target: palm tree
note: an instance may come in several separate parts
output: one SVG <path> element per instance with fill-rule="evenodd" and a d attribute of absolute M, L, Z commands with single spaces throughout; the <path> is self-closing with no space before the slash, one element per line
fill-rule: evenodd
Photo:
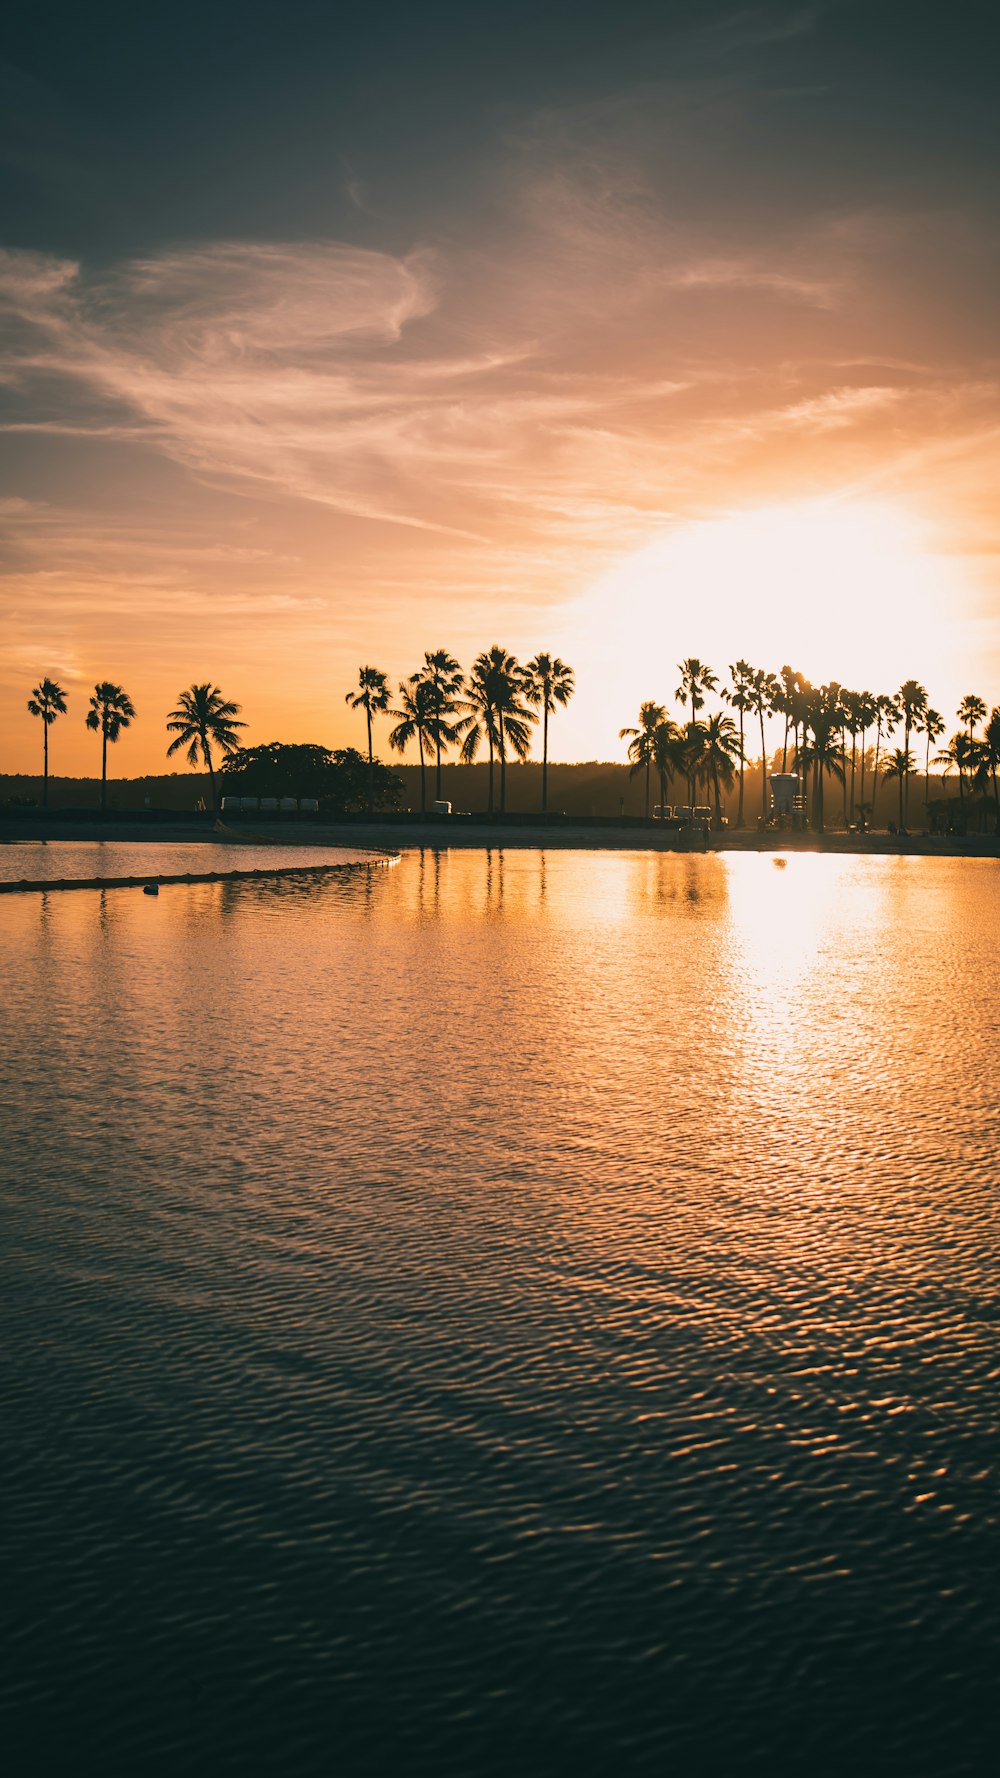
<path fill-rule="evenodd" d="M 905 833 L 904 806 L 904 794 L 909 774 L 913 769 L 914 762 L 907 748 L 896 748 L 888 757 L 884 775 L 886 781 L 896 777 L 899 781 L 899 831 Z"/>
<path fill-rule="evenodd" d="M 1000 792 L 998 792 L 998 771 L 1000 771 L 1000 707 L 996 707 L 991 711 L 982 742 L 985 761 L 992 780 L 994 799 L 997 813 L 996 828 L 1000 832 Z"/>
<path fill-rule="evenodd" d="M 879 774 L 879 762 L 882 736 L 891 736 L 896 727 L 900 718 L 899 706 L 894 698 L 887 694 L 880 694 L 874 698 L 875 709 L 876 743 L 873 771 L 872 796 L 872 815 L 874 824 Z"/>
<path fill-rule="evenodd" d="M 877 700 L 870 692 L 865 691 L 859 694 L 858 707 L 858 719 L 860 734 L 860 784 L 859 807 L 864 825 L 866 807 L 865 794 L 865 779 L 867 755 L 866 738 L 867 732 L 876 721 L 877 711 Z"/>
<path fill-rule="evenodd" d="M 720 827 L 722 814 L 720 785 L 730 788 L 734 779 L 737 765 L 742 759 L 741 743 L 736 725 L 731 717 L 721 712 L 709 717 L 703 726 L 704 736 L 703 757 L 705 770 L 713 785 L 716 829 Z"/>
<path fill-rule="evenodd" d="M 974 730 L 976 725 L 985 719 L 987 712 L 987 707 L 983 699 L 976 694 L 967 694 L 962 700 L 958 707 L 957 714 L 960 722 L 966 724 L 968 728 L 968 738 L 971 743 L 974 739 Z"/>
<path fill-rule="evenodd" d="M 50 678 L 44 677 L 34 689 L 27 703 L 28 712 L 43 720 L 43 809 L 48 807 L 49 753 L 49 729 L 59 714 L 65 714 L 67 709 L 66 694 L 60 686 Z"/>
<path fill-rule="evenodd" d="M 107 745 L 116 743 L 121 732 L 129 727 L 137 715 L 131 700 L 122 687 L 112 682 L 105 681 L 96 683 L 85 722 L 88 728 L 102 734 L 102 763 L 101 810 L 105 812 L 107 805 Z"/>
<path fill-rule="evenodd" d="M 684 704 L 690 703 L 691 715 L 690 719 L 693 724 L 697 718 L 697 711 L 704 706 L 705 698 L 704 694 L 717 689 L 718 683 L 717 678 L 713 671 L 696 657 L 691 657 L 678 664 L 678 670 L 681 674 L 681 683 L 674 694 L 677 700 Z"/>
<path fill-rule="evenodd" d="M 633 777 L 641 770 L 645 771 L 644 790 L 644 817 L 649 820 L 650 769 L 656 759 L 656 732 L 666 719 L 665 708 L 650 699 L 640 705 L 639 726 L 622 728 L 619 732 L 619 738 L 629 738 L 628 756 L 632 763 L 629 777 Z"/>
<path fill-rule="evenodd" d="M 426 748 L 445 739 L 445 732 L 452 734 L 437 714 L 439 703 L 432 683 L 418 671 L 399 687 L 401 707 L 390 712 L 397 720 L 397 725 L 389 734 L 389 746 L 401 754 L 414 738 L 419 742 L 421 813 L 426 814 Z"/>
<path fill-rule="evenodd" d="M 358 677 L 359 689 L 357 693 L 348 692 L 345 696 L 345 702 L 353 709 L 363 708 L 366 713 L 368 753 L 368 812 L 371 816 L 374 811 L 374 764 L 372 719 L 374 714 L 385 712 L 388 708 L 390 695 L 387 674 L 366 664 L 360 668 Z"/>
<path fill-rule="evenodd" d="M 430 688 L 426 711 L 434 726 L 428 728 L 429 738 L 434 742 L 436 761 L 436 799 L 441 800 L 442 747 L 457 739 L 458 728 L 448 720 L 457 712 L 463 680 L 462 671 L 457 660 L 444 648 L 424 654 L 425 665 L 416 677 Z"/>
<path fill-rule="evenodd" d="M 738 712 L 739 724 L 739 795 L 737 815 L 737 826 L 742 828 L 744 821 L 744 796 L 745 764 L 744 725 L 745 715 L 753 709 L 752 694 L 753 670 L 746 660 L 741 659 L 729 666 L 729 673 L 733 686 L 722 693 L 725 698 Z M 781 674 L 791 673 L 791 669 L 783 668 Z"/>
<path fill-rule="evenodd" d="M 767 822 L 767 765 L 764 720 L 765 715 L 780 707 L 781 688 L 775 675 L 759 669 L 753 671 L 750 690 L 750 708 L 758 716 L 760 727 L 762 786 L 762 821 Z"/>
<path fill-rule="evenodd" d="M 842 720 L 840 686 L 834 681 L 809 693 L 801 757 L 804 765 L 813 765 L 813 826 L 818 833 L 824 832 L 824 801 L 825 779 L 828 772 L 842 781 L 844 776 L 839 742 Z"/>
<path fill-rule="evenodd" d="M 681 751 L 684 739 L 682 731 L 670 718 L 665 716 L 655 729 L 653 740 L 652 763 L 657 771 L 659 779 L 661 808 L 666 804 L 666 789 L 673 781 L 674 774 L 681 764 Z"/>
<path fill-rule="evenodd" d="M 500 813 L 506 812 L 506 764 L 508 746 L 522 761 L 530 751 L 530 726 L 534 719 L 533 712 L 523 703 L 524 677 L 517 660 L 500 645 L 495 645 L 477 657 L 467 680 L 463 707 L 470 715 L 462 748 L 462 759 L 467 763 L 474 759 L 483 738 L 487 740 L 489 752 L 489 780 L 488 813 L 494 812 L 494 762 L 498 758 L 500 766 Z"/>
<path fill-rule="evenodd" d="M 566 706 L 575 692 L 574 671 L 557 657 L 541 652 L 528 663 L 525 670 L 524 695 L 531 704 L 541 706 L 543 722 L 542 811 L 547 812 L 548 722 L 557 705 Z"/>
<path fill-rule="evenodd" d="M 165 727 L 176 736 L 167 749 L 168 758 L 186 746 L 188 763 L 195 767 L 200 757 L 208 770 L 213 811 L 217 808 L 216 784 L 212 751 L 213 743 L 225 757 L 239 750 L 240 740 L 236 731 L 247 726 L 237 718 L 241 706 L 224 698 L 219 688 L 205 683 L 195 685 L 178 695 L 178 708 L 170 713 Z"/>
<path fill-rule="evenodd" d="M 923 714 L 922 723 L 922 731 L 925 737 L 925 805 L 929 808 L 929 782 L 930 748 L 944 734 L 945 724 L 943 718 L 939 713 L 928 705 Z"/>
<path fill-rule="evenodd" d="M 903 683 L 897 695 L 897 701 L 904 727 L 904 747 L 895 751 L 905 753 L 909 758 L 911 733 L 914 727 L 919 727 L 928 702 L 926 690 L 914 678 Z M 907 776 L 904 781 L 904 810 L 908 817 L 909 780 Z M 912 763 L 909 770 L 913 770 Z"/>

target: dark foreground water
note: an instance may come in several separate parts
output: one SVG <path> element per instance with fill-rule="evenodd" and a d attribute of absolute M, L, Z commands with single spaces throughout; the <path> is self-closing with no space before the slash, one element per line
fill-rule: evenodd
<path fill-rule="evenodd" d="M 3 1741 L 18 1773 L 598 1773 L 977 1774 L 992 1770 L 997 1722 L 998 1060 L 1000 867 L 991 861 L 734 856 L 461 853 L 407 857 L 396 869 L 327 879 L 6 898 L 0 907 L 2 1168 Z"/>

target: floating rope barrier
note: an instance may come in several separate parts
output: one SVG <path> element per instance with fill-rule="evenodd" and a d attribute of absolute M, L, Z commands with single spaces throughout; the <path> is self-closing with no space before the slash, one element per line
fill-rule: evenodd
<path fill-rule="evenodd" d="M 259 867 L 239 870 L 165 874 L 155 873 L 113 877 L 59 878 L 0 880 L 0 894 L 11 893 L 120 888 L 144 888 L 154 886 L 255 880 L 305 875 L 323 875 L 350 869 L 384 868 L 399 863 L 399 854 L 373 854 L 362 857 L 331 862 Z"/>

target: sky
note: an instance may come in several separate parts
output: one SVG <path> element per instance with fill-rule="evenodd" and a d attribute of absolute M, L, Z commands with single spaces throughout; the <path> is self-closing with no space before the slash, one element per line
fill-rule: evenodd
<path fill-rule="evenodd" d="M 0 31 L 0 773 L 37 769 L 41 735 L 24 702 L 43 673 L 67 688 L 71 710 L 52 733 L 53 770 L 94 772 L 98 743 L 82 722 L 95 679 L 123 683 L 139 711 L 113 762 L 121 775 L 166 769 L 164 717 L 186 685 L 208 679 L 243 706 L 247 738 L 363 745 L 363 718 L 344 707 L 362 662 L 402 679 L 444 646 L 465 663 L 496 641 L 524 659 L 549 648 L 576 668 L 577 697 L 552 723 L 554 758 L 623 758 L 619 735 L 645 697 L 671 704 L 682 657 L 780 667 L 880 692 L 917 676 L 950 725 L 966 691 L 1000 704 L 999 32 L 991 5 L 839 0 L 735 6 L 546 0 L 437 4 L 53 4 L 15 0 Z"/>

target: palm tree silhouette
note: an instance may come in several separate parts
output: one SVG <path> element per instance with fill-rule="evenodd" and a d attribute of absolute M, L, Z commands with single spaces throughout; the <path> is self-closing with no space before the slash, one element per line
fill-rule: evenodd
<path fill-rule="evenodd" d="M 908 770 L 913 770 L 910 744 L 911 734 L 914 727 L 919 727 L 928 702 L 926 690 L 914 679 L 908 679 L 901 687 L 897 695 L 897 701 L 904 727 L 904 748 L 896 750 L 897 754 L 901 752 L 911 758 L 911 764 Z M 903 792 L 905 817 L 901 825 L 905 825 L 905 819 L 908 815 L 909 777 L 905 775 Z"/>
<path fill-rule="evenodd" d="M 997 815 L 997 831 L 1000 832 L 1000 792 L 998 792 L 998 772 L 1000 772 L 1000 707 L 995 707 L 991 712 L 986 726 L 982 743 L 984 759 L 991 778 Z"/>
<path fill-rule="evenodd" d="M 863 825 L 867 807 L 865 799 L 865 780 L 867 756 L 866 735 L 876 720 L 877 708 L 877 700 L 869 691 L 858 694 L 858 719 L 860 738 L 860 782 L 859 805 Z"/>
<path fill-rule="evenodd" d="M 675 771 L 681 767 L 681 753 L 684 739 L 682 731 L 672 719 L 666 716 L 657 726 L 653 735 L 652 763 L 657 771 L 659 779 L 661 807 L 665 805 L 667 787 L 672 783 Z"/>
<path fill-rule="evenodd" d="M 906 832 L 904 813 L 904 796 L 909 774 L 913 769 L 914 762 L 910 753 L 906 748 L 896 748 L 888 757 L 884 773 L 885 781 L 895 778 L 899 780 L 899 832 Z"/>
<path fill-rule="evenodd" d="M 734 780 L 737 765 L 742 757 L 740 738 L 734 720 L 722 712 L 709 716 L 703 727 L 704 738 L 703 751 L 704 769 L 713 786 L 716 828 L 720 828 L 722 814 L 720 785 L 730 788 Z"/>
<path fill-rule="evenodd" d="M 665 708 L 651 700 L 646 700 L 640 706 L 638 726 L 626 727 L 619 730 L 619 738 L 629 738 L 628 756 L 631 761 L 630 778 L 644 770 L 644 818 L 649 820 L 650 769 L 656 758 L 656 730 L 664 723 L 666 716 Z"/>
<path fill-rule="evenodd" d="M 475 758 L 483 739 L 487 740 L 489 759 L 488 814 L 494 813 L 494 765 L 498 758 L 500 766 L 500 812 L 504 814 L 506 805 L 506 763 L 508 745 L 520 760 L 526 758 L 530 750 L 530 726 L 535 717 L 523 702 L 524 676 L 515 658 L 501 646 L 496 644 L 477 657 L 467 679 L 462 706 L 468 714 L 466 733 L 462 744 L 461 757 L 467 764 Z"/>
<path fill-rule="evenodd" d="M 431 682 L 418 671 L 399 687 L 401 707 L 390 712 L 397 719 L 397 725 L 389 734 L 389 746 L 401 754 L 415 737 L 419 743 L 421 812 L 426 814 L 426 748 L 453 734 L 437 713 L 440 703 Z"/>
<path fill-rule="evenodd" d="M 67 709 L 66 694 L 60 686 L 50 678 L 44 677 L 34 689 L 27 703 L 28 712 L 43 720 L 43 809 L 48 807 L 49 755 L 49 729 L 59 714 L 65 714 Z"/>
<path fill-rule="evenodd" d="M 690 657 L 677 665 L 681 676 L 681 683 L 674 694 L 676 699 L 685 705 L 689 703 L 691 712 L 690 720 L 693 724 L 697 719 L 697 711 L 704 706 L 706 693 L 717 689 L 718 681 L 712 669 L 695 657 Z"/>
<path fill-rule="evenodd" d="M 759 669 L 753 671 L 750 688 L 750 708 L 758 716 L 760 728 L 762 785 L 762 820 L 766 822 L 768 805 L 767 764 L 764 728 L 764 717 L 780 707 L 781 687 L 775 675 Z"/>
<path fill-rule="evenodd" d="M 737 815 L 737 826 L 743 828 L 744 818 L 745 745 L 744 723 L 746 714 L 752 711 L 752 692 L 753 670 L 747 661 L 740 659 L 728 668 L 733 687 L 723 692 L 723 696 L 739 712 L 739 795 Z M 791 668 L 782 668 L 782 675 L 791 674 Z"/>
<path fill-rule="evenodd" d="M 977 724 L 985 719 L 987 712 L 987 707 L 983 699 L 976 694 L 967 694 L 962 700 L 958 707 L 957 714 L 960 722 L 968 726 L 968 738 L 971 743 L 974 739 L 974 730 Z"/>
<path fill-rule="evenodd" d="M 930 747 L 944 734 L 945 726 L 943 718 L 939 713 L 928 705 L 923 713 L 921 725 L 925 740 L 925 805 L 929 808 L 929 783 Z"/>
<path fill-rule="evenodd" d="M 883 735 L 887 738 L 893 733 L 900 719 L 900 711 L 895 698 L 887 694 L 880 694 L 874 699 L 875 709 L 876 744 L 873 771 L 872 798 L 872 812 L 874 821 L 878 790 L 880 752 Z"/>
<path fill-rule="evenodd" d="M 437 725 L 436 730 L 428 728 L 428 736 L 434 743 L 436 759 L 436 799 L 441 800 L 442 747 L 456 740 L 460 728 L 448 720 L 456 714 L 463 683 L 462 669 L 457 661 L 445 648 L 425 653 L 425 665 L 414 678 L 428 686 L 427 714 Z"/>
<path fill-rule="evenodd" d="M 542 813 L 547 810 L 548 722 L 557 705 L 566 706 L 574 694 L 575 683 L 573 670 L 558 658 L 541 651 L 526 665 L 523 694 L 532 705 L 541 705 L 543 728 L 542 795 Z"/>
<path fill-rule="evenodd" d="M 182 748 L 187 748 L 188 764 L 196 766 L 200 757 L 208 771 L 213 812 L 217 807 L 216 783 L 212 750 L 214 744 L 225 757 L 237 751 L 241 744 L 237 730 L 245 728 L 246 724 L 238 720 L 240 705 L 225 699 L 220 689 L 206 682 L 194 685 L 178 695 L 178 708 L 169 713 L 166 728 L 176 736 L 167 749 L 168 758 Z"/>
<path fill-rule="evenodd" d="M 90 700 L 90 708 L 85 720 L 88 728 L 102 734 L 102 760 L 101 811 L 105 812 L 107 805 L 107 745 L 116 743 L 121 732 L 129 727 L 137 715 L 131 700 L 122 687 L 112 682 L 97 682 Z"/>
<path fill-rule="evenodd" d="M 819 833 L 824 832 L 824 802 L 825 778 L 828 773 L 842 781 L 844 775 L 839 741 L 842 719 L 839 684 L 832 682 L 809 692 L 801 756 L 804 764 L 813 766 L 813 827 Z"/>
<path fill-rule="evenodd" d="M 374 765 L 372 720 L 374 714 L 385 712 L 388 708 L 390 695 L 387 674 L 366 664 L 360 668 L 358 678 L 359 692 L 345 694 L 345 703 L 353 709 L 363 708 L 366 714 L 368 755 L 368 812 L 371 816 L 374 811 Z"/>

